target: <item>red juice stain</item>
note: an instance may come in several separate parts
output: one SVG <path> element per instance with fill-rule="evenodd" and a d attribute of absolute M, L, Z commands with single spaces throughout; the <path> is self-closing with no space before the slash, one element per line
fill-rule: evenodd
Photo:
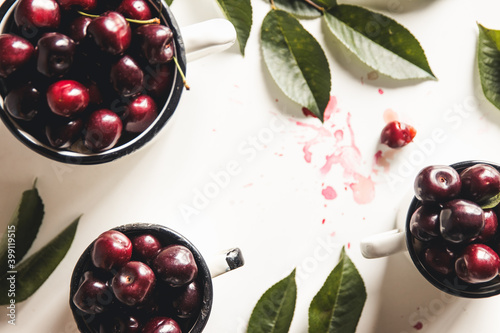
<path fill-rule="evenodd" d="M 307 117 L 312 117 L 317 118 L 316 115 L 313 114 L 312 111 L 311 112 L 308 108 L 304 107 L 302 109 L 303 114 Z"/>
<path fill-rule="evenodd" d="M 350 183 L 350 187 L 353 192 L 354 201 L 359 204 L 366 204 L 370 202 L 374 199 L 375 193 L 375 188 L 373 180 L 369 177 L 365 177 L 359 174 L 355 174 L 354 178 L 356 182 Z"/>
<path fill-rule="evenodd" d="M 322 222 L 322 224 L 325 224 L 326 220 L 327 219 L 323 219 Z"/>
<path fill-rule="evenodd" d="M 383 93 L 384 95 L 384 91 L 382 89 L 378 89 L 378 93 L 382 95 Z"/>
<path fill-rule="evenodd" d="M 376 152 L 376 153 L 374 156 L 374 164 L 379 167 L 383 168 L 384 172 L 389 172 L 390 168 L 390 163 L 388 159 L 384 156 L 382 151 L 380 150 Z"/>
<path fill-rule="evenodd" d="M 326 188 L 322 190 L 322 194 L 326 200 L 332 200 L 336 198 L 337 197 L 337 193 L 336 192 L 331 186 L 327 186 Z"/>
<path fill-rule="evenodd" d="M 349 250 L 351 248 L 351 244 L 352 243 L 348 242 L 347 247 Z"/>
<path fill-rule="evenodd" d="M 413 327 L 414 328 L 417 330 L 421 330 L 423 328 L 423 324 L 421 322 L 417 322 Z"/>
<path fill-rule="evenodd" d="M 397 113 L 393 110 L 389 108 L 384 111 L 383 116 L 384 121 L 386 124 L 391 122 L 394 121 L 398 121 L 399 119 L 399 117 Z"/>

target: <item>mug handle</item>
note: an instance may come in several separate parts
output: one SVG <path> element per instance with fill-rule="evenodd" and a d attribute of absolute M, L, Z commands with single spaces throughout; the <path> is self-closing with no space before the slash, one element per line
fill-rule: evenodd
<path fill-rule="evenodd" d="M 364 257 L 369 259 L 385 257 L 402 251 L 406 249 L 405 232 L 399 230 L 399 229 L 396 229 L 377 234 L 367 237 L 361 241 L 360 245 L 362 254 Z"/>
<path fill-rule="evenodd" d="M 213 278 L 225 273 L 243 266 L 244 264 L 244 259 L 241 250 L 238 248 L 232 248 L 221 252 L 217 254 L 208 260 L 207 264 L 212 278 Z"/>
<path fill-rule="evenodd" d="M 232 23 L 225 19 L 217 18 L 194 24 L 181 28 L 181 34 L 185 44 L 186 50 L 187 62 L 192 61 L 211 54 L 223 51 L 230 47 L 235 43 L 237 36 L 236 31 Z"/>

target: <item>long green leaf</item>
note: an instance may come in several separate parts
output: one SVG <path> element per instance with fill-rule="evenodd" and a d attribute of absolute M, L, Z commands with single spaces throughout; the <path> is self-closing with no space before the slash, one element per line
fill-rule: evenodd
<path fill-rule="evenodd" d="M 340 257 L 339 262 L 330 274 L 322 287 L 312 301 L 309 310 L 309 333 L 354 333 L 366 300 L 366 292 L 364 283 L 359 273 L 343 248 Z"/>
<path fill-rule="evenodd" d="M 351 51 L 364 63 L 383 74 L 396 79 L 436 79 L 429 65 L 423 49 L 417 39 L 404 27 L 390 18 L 357 6 L 347 5 L 338 5 L 327 12 L 324 17 L 331 32 Z"/>
<path fill-rule="evenodd" d="M 164 0 L 168 6 L 171 6 L 173 2 L 173 0 Z"/>
<path fill-rule="evenodd" d="M 295 307 L 297 291 L 295 280 L 295 269 L 290 275 L 274 285 L 264 293 L 257 303 L 250 317 L 247 333 L 287 333 L 289 329 L 293 316 Z"/>
<path fill-rule="evenodd" d="M 227 19 L 233 24 L 237 33 L 237 37 L 240 49 L 241 54 L 244 55 L 245 51 L 246 44 L 249 37 L 252 25 L 252 8 L 250 0 L 217 0 L 218 3 Z"/>
<path fill-rule="evenodd" d="M 271 10 L 264 19 L 261 30 L 261 46 L 264 60 L 271 75 L 282 91 L 291 99 L 302 106 L 306 107 L 322 121 L 324 112 L 330 98 L 331 82 L 331 77 L 329 65 L 325 55 L 321 47 L 311 34 L 305 30 L 295 17 L 281 10 Z"/>
<path fill-rule="evenodd" d="M 37 189 L 35 183 L 32 189 L 24 191 L 18 206 L 14 212 L 4 234 L 0 242 L 0 274 L 4 274 L 9 269 L 9 265 L 13 264 L 12 259 L 16 263 L 21 261 L 32 245 L 36 237 L 44 215 L 44 206 Z M 9 238 L 11 243 L 11 247 L 15 245 L 15 253 L 9 258 L 8 254 Z"/>
<path fill-rule="evenodd" d="M 478 65 L 481 84 L 484 95 L 496 108 L 500 109 L 500 30 L 490 30 L 479 24 L 478 25 L 479 29 L 478 56 Z"/>
<path fill-rule="evenodd" d="M 20 263 L 16 268 L 17 273 L 12 273 L 2 274 L 0 282 L 0 289 L 2 292 L 0 295 L 0 305 L 9 304 L 10 300 L 14 298 L 16 302 L 22 302 L 32 295 L 47 279 L 59 264 L 66 254 L 70 247 L 74 238 L 80 217 L 79 217 L 50 242 L 41 249 Z M 10 282 L 7 278 L 14 275 L 15 287 L 15 297 L 4 291 L 9 290 Z"/>
<path fill-rule="evenodd" d="M 319 17 L 323 14 L 319 10 L 308 4 L 303 0 L 274 0 L 274 3 L 277 8 L 285 11 L 289 13 L 300 17 L 307 18 L 314 18 Z"/>

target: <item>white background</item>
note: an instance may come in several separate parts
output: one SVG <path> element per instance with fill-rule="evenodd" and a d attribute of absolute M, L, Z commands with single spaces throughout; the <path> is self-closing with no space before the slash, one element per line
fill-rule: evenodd
<path fill-rule="evenodd" d="M 83 214 L 73 245 L 61 264 L 36 294 L 16 308 L 16 326 L 7 325 L 6 309 L 0 309 L 0 332 L 68 333 L 77 331 L 68 306 L 69 281 L 73 266 L 84 248 L 103 231 L 119 225 L 135 222 L 159 223 L 174 228 L 192 240 L 206 257 L 221 249 L 239 245 L 247 259 L 245 267 L 214 279 L 214 305 L 206 333 L 243 333 L 253 307 L 263 292 L 297 267 L 298 299 L 291 332 L 306 332 L 309 303 L 337 262 L 340 248 L 344 245 L 365 281 L 368 297 L 356 332 L 398 333 L 417 332 L 418 322 L 422 324 L 421 332 L 496 332 L 500 298 L 473 300 L 449 297 L 428 284 L 402 253 L 383 259 L 366 260 L 360 255 L 359 242 L 363 237 L 392 228 L 401 197 L 411 188 L 414 176 L 422 167 L 432 164 L 447 164 L 473 158 L 499 162 L 500 112 L 482 98 L 476 65 L 477 21 L 489 28 L 500 29 L 498 1 L 434 0 L 366 0 L 349 2 L 385 13 L 407 27 L 419 39 L 438 81 L 396 81 L 381 77 L 374 79 L 372 71 L 347 52 L 326 30 L 321 20 L 304 21 L 304 26 L 321 42 L 329 61 L 332 74 L 332 94 L 337 102 L 335 112 L 325 124 L 302 114 L 301 107 L 289 101 L 274 84 L 262 60 L 259 43 L 259 27 L 270 6 L 266 1 L 253 0 L 254 25 L 243 58 L 237 45 L 226 51 L 188 64 L 188 80 L 192 90 L 184 93 L 176 113 L 154 143 L 129 156 L 108 164 L 95 166 L 77 166 L 60 164 L 37 155 L 17 141 L 2 124 L 0 130 L 0 229 L 4 229 L 22 193 L 38 178 L 38 187 L 45 204 L 45 220 L 32 250 L 38 249 L 79 215 Z M 393 153 L 377 144 L 387 110 L 418 129 L 415 142 Z M 181 26 L 223 16 L 214 0 L 175 0 L 172 10 Z M 213 177 L 222 173 L 230 163 L 238 165 L 236 173 L 215 188 Z M 329 172 L 321 172 L 327 157 L 333 154 L 341 155 Z M 328 185 L 338 193 L 336 199 L 328 200 L 321 193 Z M 387 167 L 374 164 L 374 156 L 381 149 Z M 208 190 L 211 197 L 201 204 L 197 193 Z M 311 160 L 306 162 L 304 148 L 310 142 Z M 375 196 L 368 203 L 360 204 L 355 199 L 369 198 L 370 192 Z M 334 134 L 339 129 L 345 134 L 337 142 Z M 352 194 L 357 185 L 362 190 L 358 197 Z M 189 206 L 193 215 L 181 214 Z"/>

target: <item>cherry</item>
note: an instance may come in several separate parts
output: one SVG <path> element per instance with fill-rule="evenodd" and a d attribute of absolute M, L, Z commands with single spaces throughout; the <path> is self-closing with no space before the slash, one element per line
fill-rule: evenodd
<path fill-rule="evenodd" d="M 500 262 L 499 256 L 489 247 L 483 244 L 471 244 L 466 247 L 462 255 L 455 261 L 455 269 L 457 276 L 465 282 L 474 284 L 488 282 L 497 276 L 499 272 Z"/>
<path fill-rule="evenodd" d="M 129 23 L 126 20 L 121 14 L 113 11 L 110 11 L 92 20 L 87 29 L 88 33 L 92 36 L 96 44 L 104 51 L 116 55 L 123 53 L 130 46 L 132 33 Z"/>
<path fill-rule="evenodd" d="M 121 119 L 113 112 L 107 109 L 100 109 L 93 112 L 90 116 L 84 131 L 84 145 L 92 151 L 97 152 L 103 151 L 114 147 L 118 141 L 121 135 L 123 125 Z"/>
<path fill-rule="evenodd" d="M 18 69 L 27 64 L 34 54 L 35 50 L 33 45 L 25 39 L 16 35 L 6 33 L 0 35 L 0 77 L 5 78 Z"/>
<path fill-rule="evenodd" d="M 416 197 L 421 201 L 428 202 L 442 202 L 453 199 L 460 194 L 461 186 L 461 180 L 457 171 L 453 168 L 449 166 L 439 165 L 437 166 L 429 166 L 421 170 L 417 176 L 414 183 L 414 189 Z"/>
<path fill-rule="evenodd" d="M 166 26 L 157 24 L 146 24 L 137 28 L 135 32 L 144 55 L 150 64 L 156 64 L 169 62 L 174 57 L 173 40 L 173 33 L 171 29 Z"/>
<path fill-rule="evenodd" d="M 428 241 L 439 236 L 439 221 L 440 207 L 436 205 L 422 205 L 416 209 L 412 215 L 410 222 L 410 231 L 414 237 L 422 241 Z"/>
<path fill-rule="evenodd" d="M 84 126 L 84 122 L 81 118 L 71 119 L 65 119 L 67 118 L 52 122 L 46 125 L 46 135 L 49 142 L 51 146 L 55 148 L 59 148 L 63 149 L 68 148 L 79 138 L 82 130 Z"/>
<path fill-rule="evenodd" d="M 75 116 L 85 110 L 89 102 L 89 95 L 88 90 L 85 86 L 78 82 L 73 80 L 61 80 L 50 85 L 47 91 L 47 101 L 49 106 L 53 113 L 60 116 L 67 117 Z"/>
<path fill-rule="evenodd" d="M 17 119 L 28 121 L 32 120 L 38 113 L 39 104 L 40 98 L 40 93 L 33 85 L 29 83 L 19 88 L 13 90 L 9 92 L 5 98 L 5 108 L 9 114 L 13 117 Z"/>
<path fill-rule="evenodd" d="M 134 59 L 127 55 L 124 55 L 118 62 L 114 64 L 111 68 L 110 78 L 114 88 L 119 94 L 125 97 L 129 97 L 137 94 L 143 89 L 143 85 L 144 75 L 142 71 L 137 64 Z"/>
<path fill-rule="evenodd" d="M 381 143 L 386 145 L 392 148 L 400 148 L 406 145 L 411 142 L 416 135 L 416 129 L 409 125 L 402 123 L 398 121 L 392 121 L 387 124 L 383 129 L 381 133 Z"/>
<path fill-rule="evenodd" d="M 150 20 L 153 16 L 149 7 L 145 0 L 123 0 L 117 9 L 117 12 L 121 13 L 127 18 L 138 20 Z"/>
<path fill-rule="evenodd" d="M 157 64 L 154 68 L 150 66 L 146 67 L 145 72 L 144 81 L 144 85 L 147 91 L 151 96 L 159 98 L 167 95 L 172 87 L 173 72 L 172 67 L 168 64 Z"/>
<path fill-rule="evenodd" d="M 453 243 L 460 243 L 473 241 L 477 238 L 484 228 L 485 221 L 484 212 L 478 205 L 473 202 L 461 199 L 455 199 L 444 204 L 440 214 L 440 229 L 442 237 L 446 240 Z"/>
<path fill-rule="evenodd" d="M 142 260 L 148 262 L 154 258 L 162 248 L 160 241 L 154 236 L 150 234 L 141 234 L 143 235 L 136 236 L 132 238 L 133 250 L 136 255 Z"/>
<path fill-rule="evenodd" d="M 176 311 L 177 316 L 180 318 L 189 318 L 193 316 L 199 309 L 201 305 L 202 301 L 202 292 L 197 282 L 194 281 L 185 286 L 179 288 L 183 288 L 182 289 L 173 302 L 173 306 Z"/>
<path fill-rule="evenodd" d="M 20 0 L 17 5 L 14 11 L 14 17 L 16 24 L 20 27 L 36 31 L 36 28 L 58 28 L 61 19 L 60 8 L 58 2 L 54 0 Z"/>
<path fill-rule="evenodd" d="M 437 245 L 433 245 L 427 248 L 424 253 L 424 258 L 426 263 L 434 270 L 444 275 L 448 275 L 454 271 L 455 259 L 455 255 L 449 248 L 442 244 Z"/>
<path fill-rule="evenodd" d="M 67 73 L 72 65 L 76 47 L 76 43 L 69 37 L 63 34 L 56 32 L 51 32 L 43 35 L 39 40 L 37 44 L 37 70 L 41 73 L 49 77 L 60 77 Z"/>
<path fill-rule="evenodd" d="M 146 95 L 140 95 L 131 102 L 127 107 L 125 113 L 125 117 L 124 122 L 125 130 L 132 133 L 140 133 L 147 129 L 153 122 L 156 118 L 158 114 L 156 105 L 154 101 L 150 96 Z"/>
<path fill-rule="evenodd" d="M 111 287 L 117 299 L 128 306 L 135 306 L 145 302 L 150 295 L 154 288 L 156 280 L 153 272 L 149 266 L 139 261 L 130 261 L 121 268 L 112 279 Z"/>
<path fill-rule="evenodd" d="M 191 282 L 197 276 L 198 268 L 192 253 L 189 249 L 181 245 L 171 245 L 162 249 L 153 260 L 152 265 L 153 268 L 158 277 L 173 287 L 178 287 Z"/>
<path fill-rule="evenodd" d="M 78 17 L 72 21 L 68 29 L 68 36 L 72 38 L 76 44 L 77 43 L 78 43 L 84 39 L 87 35 L 87 30 L 88 26 L 92 20 L 91 18 L 84 16 L 80 16 Z"/>
<path fill-rule="evenodd" d="M 176 321 L 170 318 L 166 317 L 153 317 L 145 324 L 142 330 L 142 333 L 182 333 L 181 329 Z"/>
<path fill-rule="evenodd" d="M 141 331 L 140 327 L 140 323 L 136 317 L 130 316 L 115 317 L 105 320 L 100 324 L 99 333 L 140 333 Z"/>
<path fill-rule="evenodd" d="M 481 232 L 477 238 L 478 242 L 485 243 L 491 240 L 495 235 L 497 231 L 498 225 L 498 221 L 496 213 L 492 210 L 491 209 L 488 209 L 484 210 L 485 221 L 485 225 L 483 231 Z"/>
<path fill-rule="evenodd" d="M 81 9 L 86 10 L 91 10 L 96 8 L 97 4 L 97 0 L 57 0 L 61 8 L 65 10 L 69 10 L 73 8 Z"/>
<path fill-rule="evenodd" d="M 487 200 L 500 193 L 500 172 L 495 168 L 489 165 L 483 164 L 476 164 L 462 171 L 460 175 L 462 182 L 462 194 L 464 198 L 477 202 L 481 202 Z"/>
<path fill-rule="evenodd" d="M 120 268 L 130 261 L 132 253 L 132 244 L 129 238 L 121 232 L 114 230 L 110 230 L 101 234 L 95 241 L 92 249 L 91 256 L 94 266 L 107 270 L 111 270 Z"/>
<path fill-rule="evenodd" d="M 113 301 L 113 295 L 109 289 L 105 282 L 95 277 L 91 271 L 84 272 L 84 279 L 73 296 L 72 301 L 77 308 L 86 313 L 93 314 L 103 313 Z"/>

